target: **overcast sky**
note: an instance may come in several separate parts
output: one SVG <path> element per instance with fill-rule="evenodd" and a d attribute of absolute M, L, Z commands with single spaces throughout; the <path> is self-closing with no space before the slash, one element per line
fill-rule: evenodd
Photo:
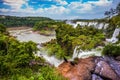
<path fill-rule="evenodd" d="M 103 18 L 104 17 L 104 13 L 105 11 L 110 9 L 111 8 L 115 8 L 116 6 L 120 1 L 120 0 L 0 0 L 0 15 L 4 15 L 21 16 L 38 16 L 49 17 L 53 19 L 75 19 L 77 18 L 82 19 L 86 19 Z"/>

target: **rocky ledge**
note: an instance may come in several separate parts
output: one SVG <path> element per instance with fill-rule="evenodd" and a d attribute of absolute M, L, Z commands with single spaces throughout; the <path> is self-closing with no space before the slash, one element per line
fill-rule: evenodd
<path fill-rule="evenodd" d="M 69 61 L 63 62 L 60 66 L 59 64 L 58 70 L 62 75 L 70 80 L 120 80 L 120 61 L 118 60 L 116 60 L 112 57 L 105 56 L 103 57 L 91 57 L 83 59 L 78 59 L 77 63 L 75 62 L 76 63 Z"/>

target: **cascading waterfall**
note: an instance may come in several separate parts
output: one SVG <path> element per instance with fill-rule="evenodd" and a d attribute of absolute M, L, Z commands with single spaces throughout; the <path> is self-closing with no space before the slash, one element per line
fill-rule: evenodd
<path fill-rule="evenodd" d="M 10 33 L 10 35 L 15 36 L 16 36 L 16 37 L 19 41 L 24 42 L 32 41 L 38 44 L 37 46 L 40 50 L 42 48 L 40 44 L 51 40 L 51 39 L 55 39 L 55 37 L 53 36 L 47 37 L 49 36 L 45 36 L 32 32 L 31 29 L 27 29 L 23 30 L 17 30 L 9 31 Z M 47 52 L 43 51 L 38 51 L 36 55 L 37 56 L 43 57 L 46 61 L 52 65 L 54 65 L 56 68 L 62 61 L 63 60 L 59 60 L 53 56 L 49 56 L 48 57 Z"/>
<path fill-rule="evenodd" d="M 73 23 L 70 21 L 66 21 L 66 24 L 70 24 L 71 25 L 75 28 L 76 28 L 78 24 L 82 26 L 92 26 L 98 29 L 106 29 L 106 28 L 108 25 L 108 23 L 101 23 L 103 22 L 99 23 L 94 21 L 92 22 L 79 21 L 75 23 Z"/>
<path fill-rule="evenodd" d="M 45 42 L 50 40 L 52 40 L 50 39 L 55 37 L 51 37 L 49 40 L 48 37 L 42 36 L 35 33 L 31 32 L 31 30 L 27 31 L 26 30 L 22 31 L 23 30 L 16 31 L 16 30 L 12 32 L 10 32 L 11 35 L 16 36 L 19 41 L 25 41 L 26 42 L 31 40 L 36 43 L 38 43 L 38 46 L 37 46 L 40 50 L 42 47 L 41 48 L 40 43 Z M 81 47 L 77 46 L 76 46 L 74 50 L 73 55 L 71 60 L 75 60 L 73 59 L 77 57 L 79 58 L 83 58 L 88 57 L 92 55 L 94 55 L 101 56 L 100 52 L 101 54 L 101 52 L 93 50 L 89 51 L 83 51 L 80 49 L 79 48 Z M 46 51 L 45 51 L 39 50 L 41 51 L 37 51 L 39 52 L 35 55 L 38 56 L 43 57 L 46 61 L 52 65 L 56 66 L 55 67 L 59 66 L 59 63 L 60 65 L 63 61 L 64 60 L 59 60 L 56 58 L 54 57 L 56 56 L 48 56 Z"/>
<path fill-rule="evenodd" d="M 99 50 L 94 49 L 90 51 L 84 51 L 78 48 L 80 47 L 76 46 L 74 50 L 72 59 L 73 61 L 76 57 L 81 58 L 85 58 L 91 56 L 101 56 L 101 50 L 97 51 Z"/>
<path fill-rule="evenodd" d="M 49 64 L 56 66 L 54 67 L 58 67 L 63 61 L 64 60 L 59 60 L 53 56 L 49 56 L 48 57 L 47 52 L 43 51 L 38 51 L 37 56 L 42 57 L 47 61 L 45 62 L 51 63 Z"/>
<path fill-rule="evenodd" d="M 118 40 L 117 36 L 119 35 L 120 29 L 120 28 L 116 28 L 114 31 L 114 32 L 111 39 L 106 39 L 106 41 L 114 43 L 116 43 Z"/>
<path fill-rule="evenodd" d="M 78 46 L 76 46 L 73 53 L 72 60 L 77 57 L 78 57 L 78 53 L 79 53 L 77 49 L 78 49 Z"/>

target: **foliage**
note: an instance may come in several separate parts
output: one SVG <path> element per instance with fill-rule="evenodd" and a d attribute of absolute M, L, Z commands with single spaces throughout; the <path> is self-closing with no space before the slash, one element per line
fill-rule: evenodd
<path fill-rule="evenodd" d="M 0 23 L 4 24 L 6 27 L 13 27 L 26 26 L 33 27 L 34 26 L 36 22 L 43 21 L 52 21 L 52 19 L 44 17 L 22 17 L 8 16 L 2 16 L 1 14 L 0 19 Z"/>
<path fill-rule="evenodd" d="M 59 74 L 59 73 L 55 71 L 55 69 L 48 66 L 44 67 L 41 67 L 40 71 L 41 73 L 41 78 L 43 78 L 39 80 L 68 80 L 64 78 Z"/>
<path fill-rule="evenodd" d="M 113 16 L 109 21 L 109 25 L 106 30 L 105 33 L 106 31 L 106 36 L 108 37 L 112 37 L 113 31 L 114 33 L 115 28 L 120 28 L 120 16 L 118 14 L 117 16 Z M 120 39 L 119 38 L 119 40 L 120 40 Z"/>
<path fill-rule="evenodd" d="M 7 35 L 0 34 L 0 58 L 1 56 L 0 63 L 1 66 L 0 71 L 0 75 L 9 75 L 17 72 L 18 73 L 20 72 L 18 71 L 20 68 L 24 68 L 29 66 L 29 64 L 30 60 L 34 59 L 34 55 L 33 52 L 34 54 L 37 50 L 36 44 L 30 41 L 31 42 L 25 42 L 21 43 L 13 38 L 14 37 L 5 36 Z"/>
<path fill-rule="evenodd" d="M 57 42 L 68 56 L 72 55 L 73 51 L 75 47 L 76 46 L 80 46 L 82 50 L 83 48 L 84 50 L 88 49 L 91 49 L 97 46 L 102 45 L 103 45 L 103 42 L 102 42 L 105 38 L 105 37 L 102 31 L 92 27 L 86 27 L 88 26 L 82 27 L 78 25 L 76 28 L 73 28 L 72 26 L 65 24 L 61 24 L 56 30 L 56 34 Z"/>
<path fill-rule="evenodd" d="M 47 42 L 46 45 L 45 45 L 47 49 L 48 53 L 49 56 L 55 55 L 54 56 L 59 59 L 63 59 L 66 55 L 64 51 L 59 44 L 57 44 L 55 40 L 51 40 L 48 44 Z"/>
<path fill-rule="evenodd" d="M 115 28 L 120 27 L 120 2 L 115 9 L 112 9 L 112 8 L 108 11 L 105 12 L 105 15 L 108 16 L 109 19 L 108 20 L 109 25 L 106 30 L 105 33 L 106 31 L 106 37 L 110 38 L 110 36 L 111 38 L 113 33 L 115 29 Z M 119 34 L 119 36 L 120 36 L 120 35 Z M 120 38 L 119 39 L 120 41 Z"/>
<path fill-rule="evenodd" d="M 37 22 L 33 28 L 35 30 L 42 30 L 40 29 L 45 30 L 49 30 L 47 29 L 51 30 L 55 28 L 56 26 L 56 22 L 54 21 L 39 21 L 41 22 Z"/>
<path fill-rule="evenodd" d="M 31 41 L 27 42 L 20 42 L 13 37 L 9 37 L 11 36 L 5 34 L 4 29 L 0 34 L 0 80 L 67 80 L 61 76 L 61 75 L 56 72 L 55 73 L 55 68 L 50 66 L 50 64 L 49 66 L 42 57 L 36 57 L 33 55 L 37 52 L 38 48 L 36 46 L 38 45 L 36 44 L 35 43 Z M 2 29 L 1 25 L 0 28 L 1 29 Z"/>
<path fill-rule="evenodd" d="M 106 19 L 104 18 L 102 19 L 77 19 L 71 20 L 73 23 L 80 22 L 78 21 L 83 22 L 96 22 L 101 23 L 106 22 Z"/>
<path fill-rule="evenodd" d="M 47 35 L 51 35 L 53 32 L 58 26 L 59 25 L 63 23 L 63 22 L 58 21 L 60 22 L 54 21 L 39 21 L 41 22 L 36 22 L 35 26 L 34 24 L 33 30 L 41 31 L 40 32 L 40 34 Z"/>
<path fill-rule="evenodd" d="M 6 29 L 4 25 L 2 24 L 0 24 L 0 33 L 6 32 Z"/>
<path fill-rule="evenodd" d="M 112 56 L 117 57 L 115 56 L 120 56 L 120 46 L 115 45 L 111 44 L 107 45 L 106 45 L 103 50 L 102 53 L 104 55 Z"/>
<path fill-rule="evenodd" d="M 29 68 L 25 69 L 23 67 L 23 71 L 24 71 L 28 72 L 25 74 L 29 74 L 29 76 L 27 76 L 19 74 L 15 74 L 11 76 L 6 78 L 2 78 L 2 80 L 9 80 L 7 79 L 12 80 L 68 80 L 65 78 L 56 71 L 56 69 L 49 66 L 40 66 L 38 72 L 37 73 L 33 73 L 30 69 L 29 71 Z M 26 73 L 21 73 L 24 74 Z"/>

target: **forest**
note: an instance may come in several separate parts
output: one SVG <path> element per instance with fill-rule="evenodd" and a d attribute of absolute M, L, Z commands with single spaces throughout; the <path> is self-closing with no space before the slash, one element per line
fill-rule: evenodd
<path fill-rule="evenodd" d="M 20 17 L 12 16 L 8 16 L 0 15 L 0 23 L 1 23 L 7 27 L 19 27 L 23 26 L 32 27 L 34 26 L 36 22 L 43 21 L 54 21 L 52 19 L 45 17 Z"/>
<path fill-rule="evenodd" d="M 0 79 L 5 80 L 49 80 L 47 79 L 52 80 L 65 80 L 65 78 L 63 78 L 60 74 L 56 72 L 56 69 L 45 61 L 46 60 L 41 57 L 38 57 L 34 56 L 39 49 L 38 49 L 36 45 L 37 45 L 37 44 L 31 41 L 27 42 L 20 42 L 13 37 L 9 35 L 10 34 L 6 31 L 6 27 L 4 25 L 0 24 Z"/>

